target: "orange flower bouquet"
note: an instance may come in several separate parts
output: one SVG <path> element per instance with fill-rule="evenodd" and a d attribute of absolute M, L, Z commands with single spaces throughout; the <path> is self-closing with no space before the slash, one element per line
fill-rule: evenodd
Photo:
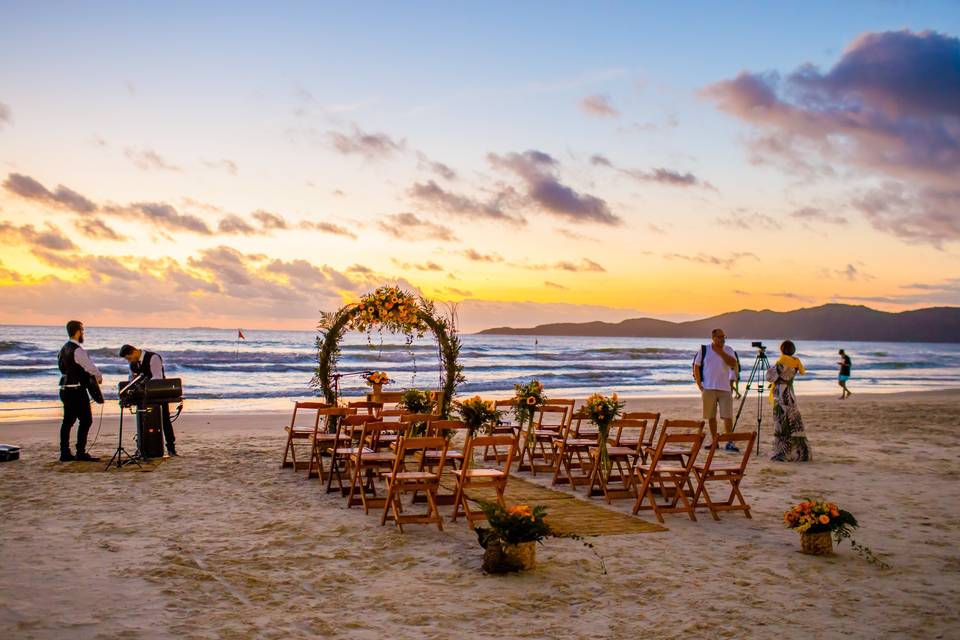
<path fill-rule="evenodd" d="M 851 537 L 853 532 L 859 525 L 853 514 L 840 508 L 834 503 L 808 498 L 784 513 L 783 519 L 785 526 L 798 532 L 801 536 L 801 550 L 805 553 L 813 555 L 829 555 L 833 553 L 832 543 L 834 539 L 838 545 L 845 539 L 850 539 L 851 545 L 857 553 L 871 564 L 876 564 L 882 568 L 890 568 L 888 564 L 878 559 L 870 548 L 858 543 Z"/>
<path fill-rule="evenodd" d="M 475 529 L 480 545 L 485 549 L 483 567 L 488 573 L 504 573 L 532 569 L 535 565 L 535 546 L 553 533 L 544 519 L 546 511 L 544 506 L 516 505 L 506 508 L 495 502 L 480 502 L 480 506 L 487 518 L 489 528 L 479 527 Z"/>
<path fill-rule="evenodd" d="M 533 433 L 532 424 L 537 410 L 548 401 L 544 393 L 543 385 L 535 379 L 523 385 L 519 384 L 515 384 L 514 412 L 518 425 L 522 427 L 528 423 L 532 426 L 527 432 L 529 440 L 533 438 Z"/>
<path fill-rule="evenodd" d="M 382 371 L 377 372 L 373 372 L 366 376 L 365 377 L 366 382 L 371 386 L 387 384 L 394 382 L 389 377 L 387 373 Z"/>

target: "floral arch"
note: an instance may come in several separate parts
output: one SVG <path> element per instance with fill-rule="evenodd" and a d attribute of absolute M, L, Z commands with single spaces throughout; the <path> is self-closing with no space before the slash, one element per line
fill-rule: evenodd
<path fill-rule="evenodd" d="M 422 337 L 428 329 L 436 336 L 441 364 L 441 387 L 442 395 L 438 409 L 441 416 L 447 416 L 457 385 L 464 380 L 459 360 L 460 344 L 452 319 L 439 314 L 433 302 L 422 297 L 417 297 L 397 287 L 382 287 L 362 297 L 359 303 L 351 303 L 332 313 L 324 313 L 318 326 L 321 335 L 317 339 L 318 362 L 313 385 L 319 388 L 326 401 L 332 404 L 338 400 L 330 379 L 335 371 L 340 352 L 339 344 L 345 331 L 355 330 L 369 333 L 376 328 L 406 335 L 410 342 L 415 337 Z"/>

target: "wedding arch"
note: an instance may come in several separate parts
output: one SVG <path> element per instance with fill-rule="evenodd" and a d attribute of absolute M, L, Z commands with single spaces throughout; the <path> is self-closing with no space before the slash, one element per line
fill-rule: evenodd
<path fill-rule="evenodd" d="M 340 342 L 345 332 L 355 330 L 368 333 L 375 329 L 385 330 L 406 335 L 409 343 L 416 337 L 423 337 L 428 329 L 435 335 L 440 356 L 441 372 L 440 382 L 441 396 L 438 411 L 441 416 L 446 417 L 457 386 L 464 379 L 459 361 L 460 343 L 452 318 L 440 314 L 432 301 L 411 294 L 397 287 L 385 286 L 363 296 L 359 302 L 346 305 L 335 312 L 323 313 L 318 327 L 320 334 L 317 339 L 317 367 L 313 382 L 314 386 L 318 386 L 327 403 L 336 403 L 336 392 L 331 382 L 340 353 Z"/>

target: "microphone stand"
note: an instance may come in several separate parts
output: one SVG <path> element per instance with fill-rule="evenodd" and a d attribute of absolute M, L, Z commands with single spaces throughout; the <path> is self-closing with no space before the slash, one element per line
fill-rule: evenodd
<path fill-rule="evenodd" d="M 124 407 L 122 401 L 123 394 L 141 379 L 143 375 L 139 375 L 118 391 L 118 403 L 120 407 L 118 444 L 117 449 L 104 469 L 104 471 L 108 471 L 113 465 L 118 469 L 127 464 L 133 463 L 142 469 L 142 465 L 136 457 L 130 455 L 123 446 L 123 427 Z"/>

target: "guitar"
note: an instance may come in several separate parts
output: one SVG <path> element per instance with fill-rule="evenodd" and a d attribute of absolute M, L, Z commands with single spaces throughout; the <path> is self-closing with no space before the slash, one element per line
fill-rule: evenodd
<path fill-rule="evenodd" d="M 92 399 L 98 404 L 104 404 L 104 397 L 98 383 L 93 375 L 87 375 L 84 380 L 81 381 L 81 385 L 86 389 Z"/>

